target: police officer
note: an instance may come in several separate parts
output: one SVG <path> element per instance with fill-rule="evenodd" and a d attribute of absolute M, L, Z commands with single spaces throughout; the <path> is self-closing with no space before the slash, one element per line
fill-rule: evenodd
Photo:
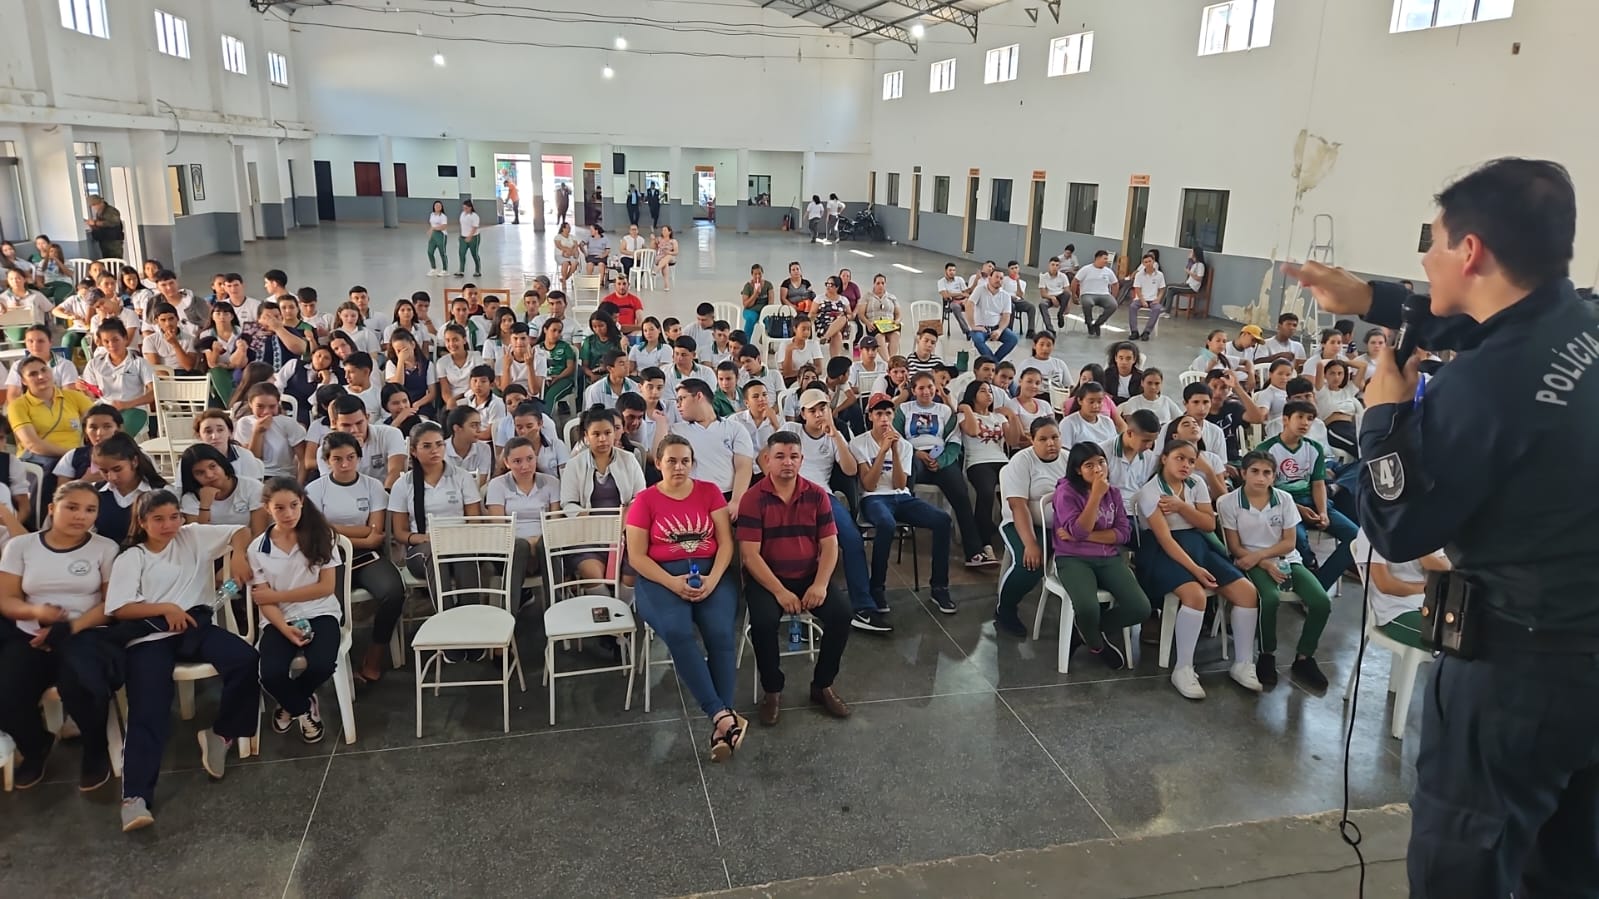
<path fill-rule="evenodd" d="M 1407 864 L 1413 897 L 1599 896 L 1599 463 L 1599 323 L 1578 299 L 1568 276 L 1575 231 L 1575 192 L 1566 169 L 1553 162 L 1500 158 L 1465 176 L 1438 195 L 1432 245 L 1422 260 L 1431 287 L 1430 316 L 1420 320 L 1422 347 L 1457 350 L 1459 356 L 1418 389 L 1419 356 L 1400 361 L 1385 355 L 1365 393 L 1367 408 L 1359 438 L 1363 462 L 1360 520 L 1376 549 L 1389 560 L 1411 560 L 1443 546 L 1469 590 L 1463 620 L 1477 622 L 1462 654 L 1441 657 L 1425 707 Z M 1401 286 L 1363 281 L 1342 270 L 1311 263 L 1283 268 L 1308 288 L 1325 311 L 1398 327 L 1407 295 Z"/>

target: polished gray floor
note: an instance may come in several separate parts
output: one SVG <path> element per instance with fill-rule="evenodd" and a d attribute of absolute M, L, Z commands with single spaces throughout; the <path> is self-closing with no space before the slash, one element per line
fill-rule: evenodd
<path fill-rule="evenodd" d="M 958 615 L 940 616 L 913 584 L 909 558 L 891 572 L 892 638 L 852 634 L 838 688 L 856 711 L 849 721 L 832 721 L 806 706 L 804 666 L 792 663 L 784 717 L 775 729 L 756 728 L 731 764 L 711 765 L 703 752 L 708 726 L 667 667 L 652 670 L 654 710 L 624 710 L 625 679 L 612 673 L 562 681 L 555 728 L 534 671 L 526 693 L 513 693 L 511 734 L 501 734 L 499 694 L 494 688 L 448 691 L 423 703 L 424 738 L 416 739 L 411 670 L 400 669 L 357 697 L 358 743 L 342 743 L 330 690 L 328 739 L 314 748 L 267 732 L 262 756 L 234 766 L 215 784 L 199 768 L 193 729 L 207 722 L 212 694 L 203 688 L 196 722 L 175 721 L 153 828 L 127 837 L 118 832 L 114 787 L 86 797 L 76 791 L 77 749 L 68 743 L 53 756 L 48 783 L 0 797 L 1 892 L 12 895 L 140 894 L 327 897 L 440 895 L 638 896 L 683 894 L 863 868 L 1108 837 L 1159 834 L 1336 808 L 1342 803 L 1343 684 L 1354 662 L 1359 630 L 1358 587 L 1346 581 L 1319 654 L 1334 688 L 1314 697 L 1288 681 L 1258 697 L 1229 682 L 1215 640 L 1202 639 L 1198 665 L 1209 699 L 1193 704 L 1178 696 L 1149 656 L 1126 672 L 1108 672 L 1080 653 L 1067 677 L 1056 673 L 1053 608 L 1038 643 L 996 637 L 988 618 L 995 591 L 992 573 L 955 571 Z M 418 234 L 342 225 L 187 266 L 186 278 L 198 286 L 211 270 L 288 269 L 293 285 L 315 284 L 327 297 L 358 281 L 382 296 L 428 283 Z M 731 298 L 752 260 L 776 269 L 796 257 L 816 274 L 841 263 L 869 273 L 898 263 L 925 270 L 894 275 L 900 297 L 930 286 L 939 258 L 897 247 L 867 247 L 871 260 L 783 235 L 732 237 L 708 231 L 687 236 L 681 287 L 646 298 L 648 308 L 682 309 L 702 299 Z M 1367 655 L 1349 761 L 1351 801 L 1364 808 L 1406 799 L 1414 776 L 1402 744 L 1387 737 L 1386 654 L 1375 650 Z M 1182 367 L 1207 325 L 1173 321 L 1147 351 L 1156 362 Z M 484 250 L 499 276 L 520 275 L 518 236 L 498 227 L 488 231 Z M 1075 364 L 1097 357 L 1098 342 L 1079 336 L 1063 342 L 1061 354 Z M 1292 607 L 1280 615 L 1281 639 L 1296 639 L 1301 617 Z M 561 655 L 562 670 L 594 660 L 593 647 Z M 745 657 L 737 696 L 750 696 L 753 660 Z"/>

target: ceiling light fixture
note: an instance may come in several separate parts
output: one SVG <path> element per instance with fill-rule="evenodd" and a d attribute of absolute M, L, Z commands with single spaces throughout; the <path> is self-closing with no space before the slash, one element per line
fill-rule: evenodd
<path fill-rule="evenodd" d="M 444 55 L 436 52 L 432 58 L 433 63 L 435 66 L 442 67 L 446 65 L 446 59 Z"/>
<path fill-rule="evenodd" d="M 912 25 L 910 29 L 911 36 L 916 39 L 921 39 L 925 34 L 926 30 L 924 25 L 918 22 Z"/>
<path fill-rule="evenodd" d="M 601 74 L 603 78 L 610 79 L 614 77 L 614 70 L 608 65 L 604 67 L 603 66 Z"/>
<path fill-rule="evenodd" d="M 614 45 L 617 50 L 626 50 L 628 45 L 627 40 L 623 37 L 619 36 L 614 40 Z"/>

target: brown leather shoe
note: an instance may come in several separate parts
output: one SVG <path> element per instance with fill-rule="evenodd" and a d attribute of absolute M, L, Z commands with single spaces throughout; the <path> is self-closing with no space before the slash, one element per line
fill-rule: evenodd
<path fill-rule="evenodd" d="M 818 689 L 813 687 L 810 694 L 810 701 L 814 704 L 819 705 L 830 716 L 841 719 L 850 717 L 851 709 L 838 695 L 832 687 Z"/>
<path fill-rule="evenodd" d="M 763 726 L 773 726 L 778 722 L 780 714 L 781 693 L 764 693 L 758 708 L 758 719 Z"/>

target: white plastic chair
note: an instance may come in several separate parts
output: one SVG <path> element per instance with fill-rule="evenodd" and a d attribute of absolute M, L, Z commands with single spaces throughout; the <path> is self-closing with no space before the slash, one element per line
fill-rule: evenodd
<path fill-rule="evenodd" d="M 179 701 L 180 715 L 183 720 L 192 720 L 195 715 L 195 682 L 219 676 L 219 672 L 209 663 L 179 663 L 174 666 L 173 676 Z M 224 627 L 253 647 L 255 642 L 254 614 L 249 610 L 248 585 L 246 585 L 246 610 L 244 626 L 242 632 L 235 617 L 232 602 L 222 603 L 219 612 Z M 237 741 L 240 759 L 259 753 L 259 733 L 253 737 L 240 737 Z M 220 570 L 229 573 L 232 550 L 230 546 L 224 548 L 219 558 Z"/>
<path fill-rule="evenodd" d="M 442 687 L 497 686 L 502 688 L 503 730 L 509 733 L 509 685 L 513 670 L 524 693 L 525 683 L 514 637 L 515 618 L 511 610 L 517 590 L 503 578 L 479 577 L 477 586 L 457 584 L 446 589 L 445 567 L 455 564 L 497 567 L 508 572 L 514 555 L 515 531 L 511 517 L 478 517 L 432 518 L 428 530 L 437 606 L 442 610 L 425 620 L 411 641 L 416 663 L 417 738 L 422 736 L 422 698 L 430 665 L 434 670 L 433 690 L 435 697 Z M 500 653 L 501 671 L 499 679 L 443 681 L 444 652 L 454 650 L 494 650 Z M 482 603 L 452 604 L 446 600 L 461 601 L 474 594 L 486 600 Z"/>
<path fill-rule="evenodd" d="M 1180 386 L 1185 387 L 1192 384 L 1204 382 L 1208 373 L 1190 370 L 1181 371 L 1178 375 L 1178 381 Z"/>
<path fill-rule="evenodd" d="M 940 301 L 928 300 L 916 300 L 909 304 L 908 315 L 903 319 L 905 331 L 910 332 L 910 336 L 914 339 L 915 332 L 921 328 L 924 321 L 937 321 L 944 336 L 948 336 L 948 325 L 945 319 L 943 305 Z"/>
<path fill-rule="evenodd" d="M 574 275 L 571 302 L 574 315 L 579 308 L 586 308 L 591 310 L 598 307 L 601 298 L 603 278 L 599 275 Z"/>
<path fill-rule="evenodd" d="M 41 529 L 50 498 L 43 496 L 44 474 L 43 467 L 35 463 L 14 459 L 12 464 L 21 464 L 24 474 L 25 480 L 29 487 L 33 511 L 31 526 L 36 529 Z M 17 510 L 20 516 L 22 510 Z"/>
<path fill-rule="evenodd" d="M 1391 655 L 1387 692 L 1394 695 L 1394 703 L 1389 730 L 1393 738 L 1402 740 L 1420 665 L 1434 661 L 1434 655 L 1428 651 L 1407 645 L 1387 635 L 1380 630 L 1368 599 L 1365 620 L 1364 636 L 1369 644 L 1388 650 Z M 1347 705 L 1352 699 L 1358 667 L 1351 666 L 1342 701 Z M 1360 565 L 1363 582 L 1369 575 L 1365 565 Z"/>
<path fill-rule="evenodd" d="M 66 260 L 66 265 L 74 272 L 74 281 L 81 281 L 87 279 L 90 268 L 94 261 L 88 258 L 76 257 Z"/>
<path fill-rule="evenodd" d="M 563 425 L 563 438 L 568 448 L 572 448 L 578 445 L 573 442 L 577 433 L 577 429 L 581 422 L 581 416 L 574 415 Z"/>
<path fill-rule="evenodd" d="M 121 709 L 118 702 L 113 701 L 110 705 L 105 726 L 105 732 L 113 774 L 120 778 L 122 773 L 122 757 L 123 735 Z M 48 731 L 59 736 L 66 721 L 59 695 L 55 687 L 50 687 L 41 698 L 41 709 Z M 0 733 L 0 788 L 9 793 L 14 790 L 14 769 L 17 758 L 14 744 L 8 735 Z"/>
<path fill-rule="evenodd" d="M 561 514 L 543 515 L 543 545 L 546 556 L 546 581 L 551 604 L 544 614 L 546 638 L 544 679 L 549 691 L 550 725 L 556 722 L 556 678 L 624 671 L 629 679 L 623 708 L 630 711 L 635 669 L 636 618 L 630 606 L 616 598 L 620 582 L 620 561 L 622 553 L 622 511 L 616 510 L 569 517 Z M 621 665 L 556 672 L 556 642 L 612 635 L 622 648 Z M 576 555 L 599 553 L 609 559 L 603 577 L 590 579 L 577 576 Z M 607 620 L 595 621 L 596 615 L 603 611 Z"/>
<path fill-rule="evenodd" d="M 1075 611 L 1065 587 L 1052 564 L 1052 553 L 1046 548 L 1043 559 L 1044 578 L 1031 635 L 1033 641 L 1039 640 L 1045 611 L 1052 595 L 1061 601 L 1061 610 L 1059 618 L 1059 644 L 1057 654 L 1057 672 L 1067 675 L 1071 649 L 1070 635 L 1074 623 Z M 1047 548 L 1053 520 L 1051 496 L 1038 499 L 1034 513 L 1043 529 Z M 1125 627 L 1122 634 L 1124 658 L 1128 666 L 1132 666 L 1131 630 Z M 1096 597 L 1102 606 L 1115 607 L 1115 597 L 1107 591 L 1099 590 Z"/>
<path fill-rule="evenodd" d="M 817 643 L 824 628 L 810 612 L 782 613 L 778 623 L 777 635 L 780 657 L 806 656 L 814 663 L 819 651 Z M 753 649 L 749 612 L 747 608 L 736 653 L 736 667 L 741 667 L 746 643 Z M 785 636 L 794 621 L 798 621 L 803 629 L 804 641 L 801 648 L 797 650 L 784 649 Z M 752 702 L 760 699 L 761 686 L 758 674 L 752 680 Z"/>
<path fill-rule="evenodd" d="M 120 272 L 123 267 L 130 267 L 129 262 L 121 258 L 109 257 L 103 257 L 98 260 L 102 265 L 103 269 L 118 277 L 118 281 L 120 285 Z"/>
<path fill-rule="evenodd" d="M 164 462 L 168 470 L 175 472 L 182 452 L 198 441 L 193 435 L 194 418 L 206 409 L 209 396 L 209 379 L 205 377 L 181 377 L 156 374 L 153 384 L 156 417 L 160 425 L 161 436 L 143 441 L 139 446 L 159 463 Z"/>
<path fill-rule="evenodd" d="M 353 602 L 350 563 L 355 553 L 347 537 L 335 533 L 335 543 L 341 562 L 337 575 L 342 582 L 343 607 L 339 646 L 333 678 L 345 742 L 352 745 L 356 740 L 356 727 L 353 709 L 354 693 L 354 680 L 350 655 L 353 641 L 351 607 Z M 297 654 L 291 663 L 291 671 L 303 671 L 305 664 L 303 655 Z M 263 690 L 261 712 L 265 712 L 265 692 Z M 247 585 L 246 597 L 249 602 L 250 589 Z M 257 625 L 264 630 L 264 621 Z"/>
<path fill-rule="evenodd" d="M 731 330 L 742 330 L 743 311 L 740 305 L 729 302 L 714 302 L 713 306 L 715 319 L 728 322 Z"/>

